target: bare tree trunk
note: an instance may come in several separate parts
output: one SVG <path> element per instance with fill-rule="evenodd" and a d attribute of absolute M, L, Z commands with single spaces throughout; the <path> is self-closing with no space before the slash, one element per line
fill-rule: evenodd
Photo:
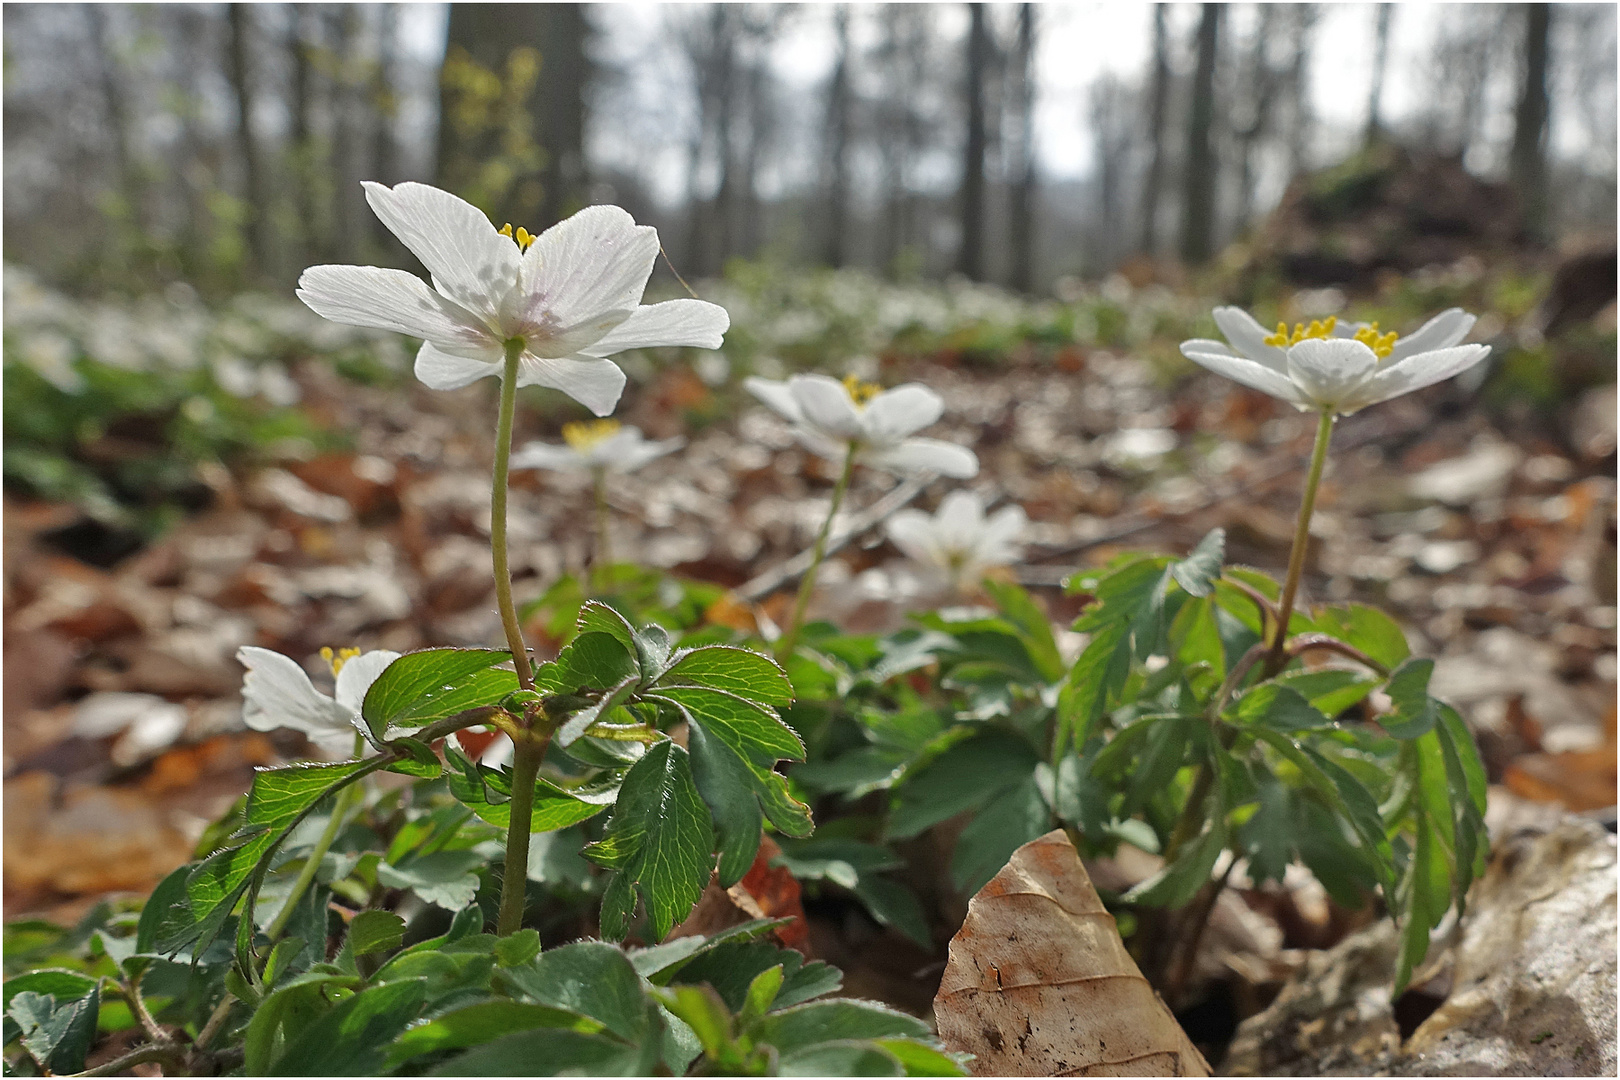
<path fill-rule="evenodd" d="M 1154 22 L 1154 39 L 1148 134 L 1151 149 L 1148 167 L 1143 181 L 1140 230 L 1137 247 L 1150 256 L 1158 245 L 1157 221 L 1165 156 L 1164 131 L 1170 83 L 1168 31 L 1166 21 L 1166 6 L 1156 2 L 1153 6 Z"/>
<path fill-rule="evenodd" d="M 1020 5 L 1018 27 L 1017 60 L 1018 82 L 1018 174 L 1014 179 L 1011 193 L 1009 245 L 1012 259 L 1011 282 L 1014 288 L 1027 293 L 1032 291 L 1036 258 L 1034 222 L 1036 203 L 1037 171 L 1034 134 L 1035 58 L 1035 6 L 1027 2 Z"/>
<path fill-rule="evenodd" d="M 1275 25 L 1274 15 L 1280 9 L 1273 5 L 1262 5 L 1257 29 L 1246 67 L 1249 81 L 1249 113 L 1244 124 L 1233 131 L 1238 143 L 1239 187 L 1238 232 L 1247 229 L 1252 217 L 1255 201 L 1254 180 L 1254 157 L 1256 143 L 1269 131 L 1272 104 L 1277 88 L 1278 76 L 1270 66 L 1266 46 L 1273 36 Z"/>
<path fill-rule="evenodd" d="M 1309 79 L 1310 36 L 1316 17 L 1315 6 L 1310 4 L 1295 5 L 1291 44 L 1292 60 L 1289 77 L 1289 91 L 1291 102 L 1288 146 L 1289 174 L 1291 178 L 1305 171 L 1309 165 L 1309 152 L 1312 130 Z"/>
<path fill-rule="evenodd" d="M 537 225 L 543 228 L 580 209 L 588 199 L 588 168 L 585 156 L 586 100 L 593 73 L 587 52 L 590 30 L 585 5 L 576 3 L 536 4 L 540 25 L 541 66 L 531 101 L 538 114 L 538 141 L 545 154 L 540 179 L 543 189 Z"/>
<path fill-rule="evenodd" d="M 1393 5 L 1389 3 L 1380 3 L 1378 9 L 1372 78 L 1367 109 L 1367 117 L 1363 140 L 1365 145 L 1371 145 L 1382 136 L 1381 117 L 1381 101 L 1387 65 L 1388 46 Z"/>
<path fill-rule="evenodd" d="M 247 207 L 245 218 L 253 272 L 264 274 L 270 265 L 269 244 L 269 217 L 263 176 L 253 129 L 254 96 L 248 58 L 251 47 L 249 40 L 251 15 L 249 4 L 233 3 L 228 6 L 229 43 L 227 67 L 237 110 L 236 143 L 243 170 L 243 196 Z"/>
<path fill-rule="evenodd" d="M 967 128 L 960 194 L 961 212 L 961 239 L 957 268 L 970 279 L 981 280 L 984 274 L 985 162 L 987 146 L 984 85 L 989 59 L 990 45 L 983 3 L 971 3 L 968 42 L 966 96 Z"/>
<path fill-rule="evenodd" d="M 827 211 L 823 252 L 823 259 L 827 265 L 837 268 L 845 264 L 845 236 L 847 227 L 848 169 L 848 151 L 850 120 L 849 81 L 850 41 L 848 4 L 839 4 L 835 14 L 835 29 L 838 45 L 838 57 L 829 83 L 824 136 L 824 158 L 826 171 Z"/>
<path fill-rule="evenodd" d="M 307 263 L 318 256 L 320 230 L 320 202 L 316 183 L 318 150 L 313 129 L 313 66 L 305 34 L 312 21 L 308 4 L 291 4 L 287 10 L 289 22 L 286 49 L 291 62 L 292 80 L 291 122 L 292 126 L 291 158 L 293 165 L 291 177 L 301 230 L 298 263 Z"/>
<path fill-rule="evenodd" d="M 1549 232 L 1549 209 L 1546 184 L 1546 149 L 1549 109 L 1546 85 L 1548 66 L 1548 47 L 1551 5 L 1542 3 L 1524 5 L 1525 33 L 1523 81 L 1515 114 L 1515 128 L 1510 160 L 1512 182 L 1519 196 L 1522 230 L 1527 237 L 1540 241 L 1547 240 Z"/>
<path fill-rule="evenodd" d="M 107 7 L 97 4 L 86 4 L 84 8 L 96 51 L 102 99 L 116 174 L 116 187 L 126 206 L 130 225 L 139 234 L 144 236 L 147 228 L 142 179 L 135 164 L 128 112 L 125 106 L 125 92 L 119 77 L 120 63 L 112 45 L 106 22 Z"/>
<path fill-rule="evenodd" d="M 1213 254 L 1216 166 L 1212 137 L 1214 109 L 1214 83 L 1221 4 L 1204 3 L 1197 35 L 1197 58 L 1189 113 L 1187 146 L 1183 164 L 1183 207 L 1180 250 L 1183 260 L 1191 264 L 1203 263 Z"/>
<path fill-rule="evenodd" d="M 363 137 L 358 111 L 355 55 L 360 11 L 356 6 L 345 5 L 327 9 L 331 27 L 330 39 L 339 76 L 334 82 L 331 106 L 334 116 L 331 165 L 333 196 L 333 248 L 335 256 L 345 262 L 361 262 L 365 212 L 362 179 L 361 145 Z"/>

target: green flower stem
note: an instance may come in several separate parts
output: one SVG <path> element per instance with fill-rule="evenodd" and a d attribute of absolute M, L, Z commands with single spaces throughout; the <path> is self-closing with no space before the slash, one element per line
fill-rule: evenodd
<path fill-rule="evenodd" d="M 599 592 L 607 592 L 610 585 L 612 558 L 609 530 L 609 509 L 606 492 L 606 469 L 599 466 L 593 469 L 597 546 L 593 570 Z"/>
<path fill-rule="evenodd" d="M 512 595 L 507 546 L 507 510 L 508 476 L 519 359 L 525 346 L 523 338 L 513 338 L 505 343 L 505 363 L 501 385 L 492 492 L 491 542 L 498 607 L 520 687 L 527 690 L 533 690 L 532 675 Z"/>
<path fill-rule="evenodd" d="M 813 590 L 819 567 L 824 558 L 827 541 L 833 524 L 851 480 L 859 447 L 853 440 L 849 445 L 841 475 L 833 491 L 830 509 L 813 545 L 811 561 L 801 581 L 789 625 L 776 650 L 778 660 L 783 661 L 793 653 Z"/>
<path fill-rule="evenodd" d="M 1265 671 L 1265 678 L 1274 675 L 1287 663 L 1286 641 L 1288 627 L 1294 606 L 1309 541 L 1309 528 L 1317 492 L 1325 464 L 1335 418 L 1333 411 L 1324 409 L 1321 415 L 1294 537 L 1287 574 L 1278 608 L 1277 622 Z"/>
<path fill-rule="evenodd" d="M 325 828 L 313 847 L 293 885 L 286 901 L 266 930 L 267 936 L 272 943 L 279 940 L 304 893 L 314 881 L 325 855 L 341 830 L 352 807 L 361 800 L 362 790 L 357 783 L 341 789 L 335 797 L 331 816 Z M 355 757 L 361 756 L 365 746 L 364 738 L 357 732 L 355 736 Z"/>
<path fill-rule="evenodd" d="M 499 936 L 506 936 L 520 930 L 526 902 L 527 867 L 534 795 L 538 773 L 550 740 L 550 731 L 543 734 L 515 740 L 510 816 L 503 873 L 500 905 L 496 931 Z"/>

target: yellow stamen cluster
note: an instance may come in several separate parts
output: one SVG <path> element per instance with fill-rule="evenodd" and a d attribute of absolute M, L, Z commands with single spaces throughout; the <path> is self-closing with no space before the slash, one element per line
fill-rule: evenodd
<path fill-rule="evenodd" d="M 563 426 L 562 433 L 565 442 L 575 450 L 583 452 L 613 436 L 621 430 L 621 422 L 611 419 L 598 419 L 593 421 L 583 422 L 571 422 Z"/>
<path fill-rule="evenodd" d="M 536 238 L 523 227 L 516 228 L 515 233 L 512 224 L 507 223 L 499 231 L 500 235 L 506 236 L 515 240 L 521 250 L 526 251 Z"/>
<path fill-rule="evenodd" d="M 331 647 L 323 647 L 320 651 L 320 655 L 330 668 L 334 676 L 338 675 L 344 665 L 350 660 L 361 655 L 361 649 L 352 647 L 344 648 L 335 652 Z"/>
<path fill-rule="evenodd" d="M 1278 322 L 1276 333 L 1264 339 L 1264 344 L 1287 348 L 1307 339 L 1325 339 L 1331 336 L 1336 326 L 1336 317 L 1330 316 L 1325 321 L 1312 320 L 1308 327 L 1302 323 L 1296 323 L 1291 332 L 1285 322 Z"/>
<path fill-rule="evenodd" d="M 883 387 L 876 383 L 862 381 L 854 375 L 849 375 L 843 380 L 843 384 L 853 402 L 859 406 L 863 406 L 872 399 L 883 392 Z"/>
<path fill-rule="evenodd" d="M 1381 359 L 1388 358 L 1399 335 L 1395 331 L 1379 334 L 1377 321 L 1358 329 L 1354 335 L 1354 339 L 1366 345 Z"/>

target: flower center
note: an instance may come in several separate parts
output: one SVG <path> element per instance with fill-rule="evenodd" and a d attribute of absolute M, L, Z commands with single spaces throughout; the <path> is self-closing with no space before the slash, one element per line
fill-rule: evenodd
<path fill-rule="evenodd" d="M 843 381 L 844 386 L 854 404 L 858 406 L 863 406 L 872 399 L 882 393 L 883 389 L 880 384 L 862 381 L 854 375 L 847 375 Z"/>
<path fill-rule="evenodd" d="M 530 233 L 523 227 L 517 227 L 515 231 L 511 224 L 507 223 L 499 230 L 499 234 L 514 239 L 521 251 L 526 251 L 535 240 L 536 236 Z"/>
<path fill-rule="evenodd" d="M 1394 331 L 1383 334 L 1378 334 L 1378 322 L 1374 322 L 1356 331 L 1354 339 L 1361 342 L 1369 347 L 1379 359 L 1388 358 L 1399 335 Z"/>
<path fill-rule="evenodd" d="M 586 422 L 571 422 L 564 425 L 562 429 L 563 438 L 570 447 L 580 452 L 584 452 L 610 438 L 621 430 L 621 423 L 612 419 L 600 419 Z"/>
<path fill-rule="evenodd" d="M 339 674 L 344 665 L 350 660 L 361 655 L 361 649 L 353 647 L 346 647 L 336 652 L 330 647 L 321 647 L 320 656 L 329 666 L 335 678 Z"/>
<path fill-rule="evenodd" d="M 1331 336 L 1336 325 L 1336 316 L 1330 316 L 1326 321 L 1312 320 L 1308 327 L 1303 323 L 1296 323 L 1291 333 L 1285 322 L 1278 322 L 1276 333 L 1264 339 L 1264 344 L 1286 348 L 1308 339 L 1325 339 Z"/>

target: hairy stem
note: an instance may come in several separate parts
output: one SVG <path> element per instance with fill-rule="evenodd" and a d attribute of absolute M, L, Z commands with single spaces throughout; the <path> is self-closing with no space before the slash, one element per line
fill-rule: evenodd
<path fill-rule="evenodd" d="M 609 530 L 610 516 L 606 493 L 606 469 L 599 466 L 593 469 L 597 545 L 593 569 L 598 591 L 604 593 L 608 591 L 611 583 L 611 568 L 613 563 Z"/>
<path fill-rule="evenodd" d="M 532 675 L 512 595 L 507 545 L 507 519 L 508 469 L 510 455 L 519 359 L 526 344 L 521 337 L 506 341 L 504 366 L 500 394 L 492 492 L 491 543 L 498 608 L 520 687 L 527 690 L 533 690 Z"/>
<path fill-rule="evenodd" d="M 848 449 L 842 471 L 833 492 L 829 512 L 818 533 L 812 549 L 811 562 L 801 581 L 788 627 L 777 647 L 777 658 L 782 661 L 792 654 L 810 601 L 819 567 L 825 556 L 826 543 L 833 524 L 850 483 L 859 447 L 857 443 L 851 442 Z"/>
<path fill-rule="evenodd" d="M 527 867 L 534 795 L 538 773 L 550 740 L 548 732 L 543 735 L 531 736 L 515 740 L 513 767 L 512 790 L 500 905 L 497 923 L 497 935 L 508 936 L 521 928 L 526 899 Z"/>
<path fill-rule="evenodd" d="M 1287 574 L 1278 607 L 1278 616 L 1265 669 L 1267 679 L 1277 673 L 1287 663 L 1286 638 L 1302 572 L 1309 540 L 1309 527 L 1336 417 L 1332 411 L 1324 409 L 1321 414 L 1292 546 Z"/>

